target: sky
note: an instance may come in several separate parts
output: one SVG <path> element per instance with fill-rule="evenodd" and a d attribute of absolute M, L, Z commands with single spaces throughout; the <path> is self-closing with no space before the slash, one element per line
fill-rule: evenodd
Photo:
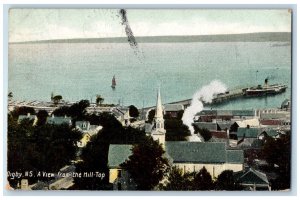
<path fill-rule="evenodd" d="M 206 35 L 243 33 L 264 32 L 291 32 L 291 13 L 286 9 L 226 9 L 128 9 L 127 12 L 127 17 L 134 36 L 157 36 L 180 35 Z M 125 30 L 121 22 L 121 17 L 118 9 L 9 9 L 9 42 L 16 42 L 58 39 L 87 38 L 122 37 L 126 37 Z"/>

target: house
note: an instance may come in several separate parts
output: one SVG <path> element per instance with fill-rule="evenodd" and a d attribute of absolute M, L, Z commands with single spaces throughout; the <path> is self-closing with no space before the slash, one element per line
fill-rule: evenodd
<path fill-rule="evenodd" d="M 231 110 L 217 110 L 216 120 L 227 121 L 229 121 L 233 118 L 233 114 Z"/>
<path fill-rule="evenodd" d="M 234 119 L 252 119 L 255 115 L 255 111 L 253 110 L 232 110 L 232 114 Z"/>
<path fill-rule="evenodd" d="M 132 145 L 122 144 L 111 144 L 109 147 L 108 158 L 109 178 L 109 183 L 113 184 L 113 189 L 116 190 L 134 190 L 136 187 L 136 185 L 128 172 L 121 167 L 120 165 L 126 161 L 132 153 L 131 150 L 133 146 Z"/>
<path fill-rule="evenodd" d="M 218 121 L 216 122 L 217 124 L 217 130 L 220 131 L 225 131 L 230 130 L 230 128 L 234 122 L 230 121 Z"/>
<path fill-rule="evenodd" d="M 29 113 L 26 114 L 28 115 L 19 115 L 18 117 L 18 121 L 17 119 L 18 123 L 21 123 L 22 120 L 27 119 L 31 121 L 32 121 L 33 125 L 35 125 L 37 121 L 37 116 L 36 115 L 32 115 Z"/>
<path fill-rule="evenodd" d="M 207 122 L 195 122 L 193 123 L 197 128 L 202 129 L 206 129 L 210 131 L 217 131 L 217 123 Z"/>
<path fill-rule="evenodd" d="M 201 122 L 212 122 L 214 118 L 215 119 L 216 119 L 217 113 L 217 111 L 215 110 L 202 110 L 201 112 L 197 113 L 195 117 L 196 117 L 196 120 L 194 121 Z"/>
<path fill-rule="evenodd" d="M 71 117 L 63 116 L 65 117 L 57 117 L 52 114 L 52 116 L 48 117 L 47 118 L 47 124 L 59 125 L 66 124 L 70 126 L 72 125 Z"/>
<path fill-rule="evenodd" d="M 82 147 L 86 146 L 89 141 L 90 141 L 91 137 L 99 132 L 103 127 L 101 126 L 95 125 L 91 125 L 89 121 L 76 121 L 75 124 L 75 128 L 81 132 L 82 132 L 82 138 L 77 144 L 78 147 Z"/>
<path fill-rule="evenodd" d="M 276 130 L 272 129 L 262 128 L 238 128 L 238 130 L 236 133 L 238 141 L 238 143 L 240 146 L 249 147 L 261 148 L 263 144 L 263 142 L 266 136 L 272 137 L 274 138 L 278 136 L 279 134 Z"/>
<path fill-rule="evenodd" d="M 234 173 L 234 177 L 235 181 L 239 183 L 240 185 L 244 187 L 245 190 L 255 191 L 258 190 L 271 190 L 271 187 L 267 177 L 266 174 L 263 173 L 257 170 L 255 170 L 251 168 L 250 168 L 247 170 Z"/>
<path fill-rule="evenodd" d="M 197 121 L 202 122 L 213 122 L 214 120 L 225 121 L 250 119 L 254 117 L 255 115 L 255 114 L 254 110 L 202 110 L 201 112 L 197 113 Z"/>
<path fill-rule="evenodd" d="M 184 106 L 181 104 L 167 104 L 165 105 L 164 106 L 164 110 L 165 114 L 170 116 L 172 118 L 177 118 L 178 116 L 178 114 L 179 112 L 184 110 Z"/>
<path fill-rule="evenodd" d="M 75 127 L 79 130 L 83 132 L 86 131 L 90 130 L 90 122 L 88 121 L 76 121 L 75 123 Z"/>
<path fill-rule="evenodd" d="M 133 118 L 131 117 L 130 117 L 129 113 L 129 109 L 124 110 L 124 109 L 122 110 L 116 107 L 115 108 L 111 110 L 111 111 L 116 118 L 122 125 L 123 126 L 129 126 L 130 124 L 130 120 Z"/>
<path fill-rule="evenodd" d="M 253 119 L 249 119 L 236 121 L 232 124 L 236 123 L 238 126 L 239 127 L 245 128 L 248 127 L 259 127 L 260 125 L 260 123 L 258 119 L 256 118 L 251 118 Z"/>
<path fill-rule="evenodd" d="M 237 135 L 238 139 L 245 138 L 262 138 L 262 136 L 266 134 L 267 135 L 271 137 L 276 137 L 278 135 L 277 131 L 273 129 L 261 128 L 238 128 Z"/>
<path fill-rule="evenodd" d="M 275 127 L 276 126 L 280 126 L 284 124 L 283 120 L 275 119 L 261 119 L 260 122 L 261 125 L 264 126 L 271 126 Z"/>

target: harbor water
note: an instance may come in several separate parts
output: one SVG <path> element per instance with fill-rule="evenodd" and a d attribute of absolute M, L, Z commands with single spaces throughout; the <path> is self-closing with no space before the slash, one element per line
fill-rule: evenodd
<path fill-rule="evenodd" d="M 197 43 L 140 43 L 137 49 L 132 49 L 128 43 L 65 43 L 9 44 L 8 91 L 13 93 L 13 100 L 30 100 L 50 101 L 51 93 L 62 95 L 63 99 L 67 101 L 77 101 L 83 99 L 88 99 L 95 103 L 96 95 L 101 95 L 106 103 L 129 105 L 133 104 L 140 108 L 154 105 L 156 100 L 156 90 L 160 86 L 163 103 L 172 102 L 192 98 L 193 94 L 203 86 L 208 84 L 213 80 L 218 80 L 224 83 L 229 89 L 248 86 L 263 85 L 265 78 L 269 79 L 270 84 L 280 83 L 288 85 L 286 92 L 273 96 L 256 98 L 238 99 L 214 107 L 222 109 L 245 109 L 279 107 L 282 101 L 291 97 L 291 44 L 276 42 L 202 42 Z M 112 78 L 115 74 L 116 88 L 112 89 Z"/>

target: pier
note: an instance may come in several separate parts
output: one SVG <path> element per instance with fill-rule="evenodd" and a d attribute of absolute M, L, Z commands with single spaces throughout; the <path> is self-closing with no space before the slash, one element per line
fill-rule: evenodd
<path fill-rule="evenodd" d="M 224 93 L 218 94 L 214 96 L 211 103 L 202 103 L 205 105 L 211 105 L 225 102 L 231 100 L 243 97 L 245 94 L 245 90 L 249 87 L 245 87 L 241 88 L 238 88 L 227 91 Z M 172 102 L 166 104 L 181 104 L 186 108 L 191 104 L 192 98 L 188 99 Z M 146 110 L 154 108 L 156 106 L 152 106 L 152 107 L 143 108 Z"/>

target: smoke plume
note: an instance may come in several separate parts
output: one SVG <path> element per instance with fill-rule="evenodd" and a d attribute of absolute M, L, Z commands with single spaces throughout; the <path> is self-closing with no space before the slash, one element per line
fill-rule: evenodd
<path fill-rule="evenodd" d="M 183 123 L 188 126 L 189 129 L 192 135 L 194 134 L 194 126 L 193 128 L 194 117 L 197 113 L 203 110 L 203 102 L 207 103 L 211 103 L 214 95 L 220 93 L 224 93 L 226 90 L 226 86 L 218 80 L 213 80 L 210 84 L 206 85 L 201 88 L 194 94 L 192 99 L 191 104 L 184 112 L 182 119 Z"/>

